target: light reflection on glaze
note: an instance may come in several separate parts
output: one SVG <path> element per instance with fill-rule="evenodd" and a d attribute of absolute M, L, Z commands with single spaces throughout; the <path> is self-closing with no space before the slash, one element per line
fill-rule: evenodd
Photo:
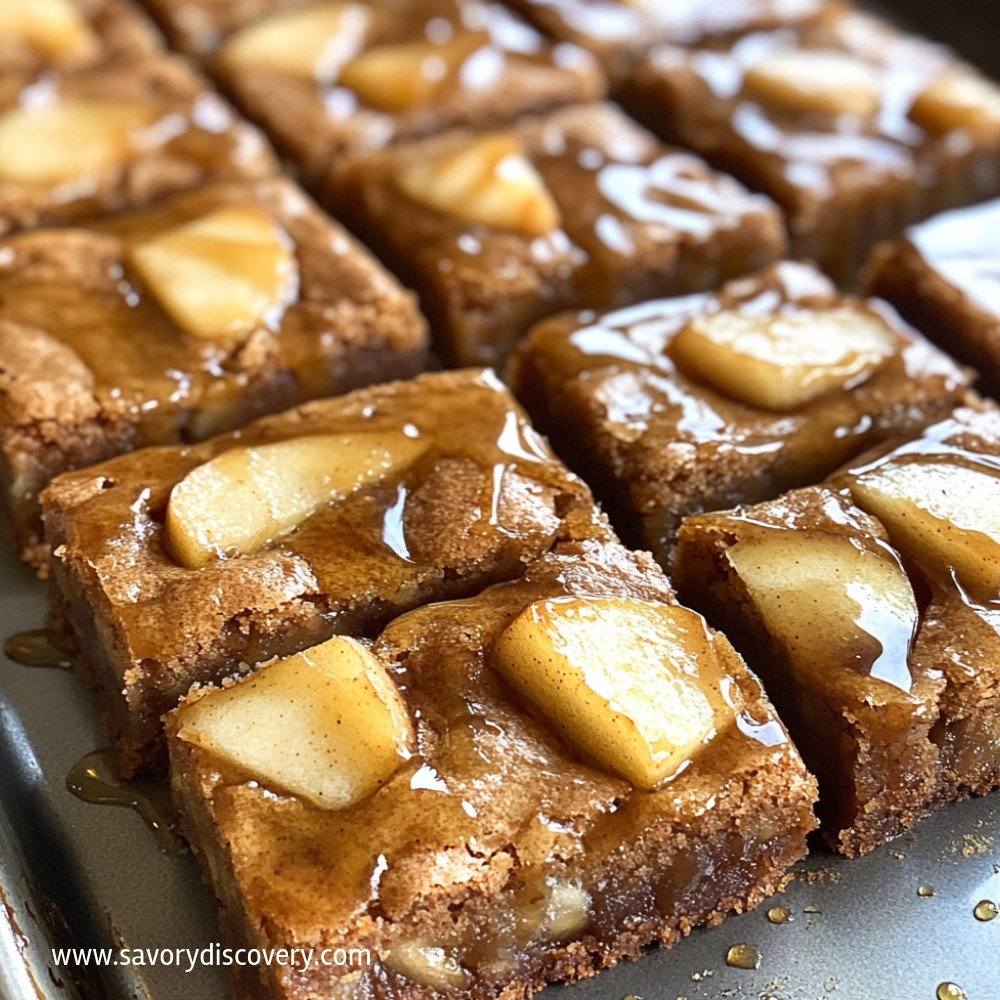
<path fill-rule="evenodd" d="M 397 488 L 397 500 L 384 511 L 382 526 L 382 540 L 399 558 L 408 563 L 414 562 L 410 555 L 405 539 L 404 522 L 404 513 L 407 491 L 405 485 L 399 484 Z"/>

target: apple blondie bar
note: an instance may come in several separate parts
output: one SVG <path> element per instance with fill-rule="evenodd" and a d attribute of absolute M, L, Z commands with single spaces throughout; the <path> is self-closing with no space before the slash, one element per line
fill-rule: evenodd
<path fill-rule="evenodd" d="M 862 283 L 869 293 L 885 298 L 911 322 L 919 322 L 929 337 L 958 359 L 973 366 L 979 373 L 979 385 L 994 398 L 1000 393 L 1000 276 L 995 265 L 1000 249 L 1000 200 L 951 211 L 909 228 L 905 233 L 876 247 L 862 273 Z"/>
<path fill-rule="evenodd" d="M 333 183 L 331 198 L 335 214 L 345 219 L 418 294 L 440 340 L 441 353 L 456 364 L 498 364 L 534 321 L 568 307 L 614 308 L 656 294 L 676 294 L 713 287 L 727 278 L 762 266 L 782 254 L 786 239 L 776 208 L 687 152 L 663 146 L 610 104 L 581 105 L 520 121 L 508 129 L 490 132 L 459 130 L 351 160 Z"/>
<path fill-rule="evenodd" d="M 716 292 L 648 302 L 607 314 L 571 313 L 537 324 L 512 358 L 508 377 L 514 390 L 565 459 L 588 480 L 627 539 L 650 548 L 664 566 L 668 565 L 677 527 L 684 515 L 760 500 L 818 480 L 876 441 L 915 431 L 947 414 L 971 395 L 968 374 L 903 323 L 883 302 L 844 297 L 814 268 L 787 260 L 746 278 L 734 279 Z"/>
<path fill-rule="evenodd" d="M 901 32 L 871 14 L 831 1 L 817 18 L 695 46 L 664 45 L 652 51 L 636 71 L 629 100 L 639 118 L 655 124 L 669 141 L 677 141 L 776 201 L 786 213 L 794 256 L 814 260 L 843 284 L 853 281 L 872 244 L 933 213 L 1000 194 L 1000 88 L 942 47 Z"/>
<path fill-rule="evenodd" d="M 699 924 L 716 924 L 727 911 L 749 909 L 784 884 L 787 867 L 805 853 L 816 787 L 757 683 L 722 635 L 709 631 L 700 616 L 672 602 L 670 586 L 647 554 L 629 552 L 615 543 L 562 544 L 528 567 L 523 579 L 493 586 L 476 597 L 416 609 L 392 622 L 369 649 L 345 638 L 263 666 L 249 678 L 227 687 L 200 688 L 168 717 L 172 782 L 190 840 L 220 899 L 226 937 L 247 947 L 366 950 L 366 963 L 237 969 L 239 997 L 523 998 L 551 982 L 585 977 L 656 942 L 671 943 Z"/>
<path fill-rule="evenodd" d="M 819 812 L 828 841 L 848 856 L 871 850 L 943 803 L 1000 785 L 1000 468 L 1000 410 L 960 410 L 910 442 L 864 455 L 826 482 L 762 504 L 689 518 L 680 528 L 675 573 L 682 595 L 732 637 L 763 681 L 806 762 L 820 780 Z"/>
<path fill-rule="evenodd" d="M 196 441 L 301 402 L 420 372 L 426 361 L 426 328 L 412 297 L 355 241 L 285 178 L 217 184 L 180 195 L 151 208 L 71 228 L 55 228 L 15 234 L 0 243 L 0 480 L 16 545 L 30 562 L 44 563 L 37 492 L 55 475 L 145 445 Z"/>
<path fill-rule="evenodd" d="M 400 613 L 422 603 L 475 592 L 493 581 L 519 576 L 524 564 L 564 538 L 612 537 L 587 488 L 557 461 L 491 372 L 465 371 L 429 374 L 310 403 L 197 445 L 143 449 L 55 479 L 42 495 L 47 540 L 52 547 L 51 588 L 56 617 L 67 624 L 84 678 L 96 682 L 104 697 L 111 728 L 119 732 L 125 770 L 144 765 L 156 754 L 160 717 L 197 681 L 217 680 L 277 654 L 290 653 L 337 634 L 366 635 Z"/>

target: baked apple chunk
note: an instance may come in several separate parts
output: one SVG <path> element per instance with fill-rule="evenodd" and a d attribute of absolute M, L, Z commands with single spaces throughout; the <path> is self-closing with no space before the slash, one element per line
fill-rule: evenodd
<path fill-rule="evenodd" d="M 414 733 L 406 705 L 382 664 L 363 646 L 351 638 L 337 636 L 316 647 L 262 666 L 252 675 L 231 686 L 215 689 L 178 710 L 176 724 L 179 738 L 191 742 L 248 773 L 273 790 L 291 792 L 322 808 L 341 809 L 371 794 L 391 777 L 412 751 Z"/>
<path fill-rule="evenodd" d="M 682 769 L 719 728 L 732 720 L 733 709 L 722 696 L 720 668 L 711 638 L 701 617 L 686 608 L 612 598 L 564 598 L 531 604 L 507 627 L 496 643 L 495 658 L 498 671 L 566 738 L 609 770 L 623 776 L 640 788 L 650 788 Z"/>
<path fill-rule="evenodd" d="M 1000 467 L 955 457 L 905 456 L 851 476 L 850 487 L 857 503 L 885 524 L 896 545 L 918 562 L 939 573 L 949 574 L 953 570 L 959 583 L 977 595 L 995 599 L 1000 593 Z"/>
<path fill-rule="evenodd" d="M 400 473 L 426 450 L 426 444 L 396 432 L 359 432 L 355 434 L 311 435 L 263 445 L 230 449 L 189 472 L 171 491 L 165 522 L 169 545 L 184 567 L 196 568 L 223 554 L 248 554 L 292 530 L 324 505 L 338 500 L 363 486 Z"/>
<path fill-rule="evenodd" d="M 156 110 L 145 104 L 123 100 L 68 99 L 38 108 L 15 107 L 0 114 L 0 178 L 24 185 L 52 186 L 96 173 L 124 162 L 138 146 L 157 116 Z"/>
<path fill-rule="evenodd" d="M 298 269 L 293 243 L 264 210 L 246 204 L 221 207 L 212 212 L 133 247 L 128 258 L 172 318 L 188 335 L 204 340 L 225 339 L 245 340 L 260 324 L 281 313 L 298 291 Z"/>
<path fill-rule="evenodd" d="M 878 366 L 898 350 L 899 338 L 878 314 L 855 308 L 837 307 L 786 314 L 764 315 L 738 311 L 725 311 L 694 318 L 679 331 L 669 349 L 678 364 L 735 399 L 749 405 L 777 411 L 789 410 L 834 391 L 849 389 L 868 377 Z"/>
<path fill-rule="evenodd" d="M 542 236 L 558 227 L 560 219 L 558 207 L 538 172 L 528 159 L 515 136 L 508 134 L 483 135 L 462 148 L 429 161 L 414 162 L 406 166 L 397 179 L 400 188 L 410 197 L 428 207 L 465 221 Z"/>
<path fill-rule="evenodd" d="M 912 684 L 906 660 L 918 624 L 918 610 L 913 588 L 895 553 L 888 546 L 862 545 L 847 535 L 805 531 L 797 532 L 771 531 L 741 540 L 726 550 L 726 558 L 746 590 L 769 633 L 786 648 L 793 668 L 804 673 L 848 669 L 889 683 L 907 692 Z"/>

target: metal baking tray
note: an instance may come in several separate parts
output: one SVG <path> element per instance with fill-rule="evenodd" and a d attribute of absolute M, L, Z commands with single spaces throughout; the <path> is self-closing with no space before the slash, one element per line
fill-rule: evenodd
<path fill-rule="evenodd" d="M 656 950 L 578 985 L 550 988 L 542 996 L 579 1000 L 622 1000 L 633 995 L 648 1000 L 957 1000 L 1000 1000 L 1000 919 L 981 921 L 974 912 L 982 900 L 1000 905 L 1000 792 L 945 808 L 917 825 L 909 834 L 861 859 L 845 861 L 817 842 L 785 892 L 748 914 L 729 916 L 718 928 L 697 930 L 673 948 Z M 24 666 L 5 656 L 0 668 L 0 1000 L 231 1000 L 227 969 L 213 965 L 159 962 L 74 970 L 55 964 L 51 949 L 69 946 L 202 951 L 219 940 L 212 897 L 189 853 L 164 850 L 162 840 L 137 810 L 82 802 L 67 789 L 67 777 L 84 755 L 105 744 L 94 698 L 66 669 Z M 1000 31 L 990 20 L 991 0 L 953 0 L 949 3 L 884 0 L 878 5 L 904 23 L 953 45 L 985 69 L 1000 77 Z M 4 548 L 0 549 L 0 621 L 4 635 L 42 628 L 46 619 L 45 587 Z M 753 947 L 760 958 L 757 969 L 728 966 L 727 953 L 735 944 Z M 767 913 L 779 905 L 789 912 L 785 923 L 772 923 Z"/>

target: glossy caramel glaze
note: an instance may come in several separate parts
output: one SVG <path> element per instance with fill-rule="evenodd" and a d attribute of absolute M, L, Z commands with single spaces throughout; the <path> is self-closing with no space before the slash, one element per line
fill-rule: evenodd
<path fill-rule="evenodd" d="M 1000 125 L 982 131 L 966 129 L 958 116 L 949 127 L 921 127 L 909 115 L 918 97 L 944 74 L 976 75 L 942 48 L 900 33 L 869 15 L 833 3 L 820 16 L 801 25 L 747 33 L 734 41 L 694 48 L 666 47 L 652 54 L 637 75 L 636 98 L 642 116 L 660 116 L 671 139 L 680 140 L 755 189 L 770 194 L 787 211 L 795 254 L 815 260 L 841 281 L 850 282 L 872 242 L 938 210 L 994 195 L 1000 184 L 1000 172 L 991 167 L 1000 141 Z M 846 59 L 847 69 L 871 80 L 872 96 L 851 110 L 790 104 L 747 83 L 755 68 L 776 54 L 803 52 Z M 839 69 L 820 88 L 822 100 L 840 101 L 845 73 Z"/>
<path fill-rule="evenodd" d="M 666 562 L 680 518 L 697 511 L 753 502 L 822 477 L 859 451 L 888 436 L 914 430 L 952 410 L 968 394 L 968 376 L 944 355 L 932 348 L 879 302 L 841 299 L 827 280 L 806 265 L 786 262 L 751 277 L 730 282 L 720 292 L 645 303 L 605 315 L 569 314 L 538 325 L 511 361 L 510 382 L 540 426 L 640 540 Z M 836 306 L 857 310 L 861 317 L 878 316 L 893 331 L 898 349 L 859 384 L 833 391 L 785 412 L 763 410 L 734 400 L 679 369 L 670 358 L 670 341 L 689 319 L 732 309 L 751 316 L 786 315 Z"/>
<path fill-rule="evenodd" d="M 473 223 L 418 201 L 399 190 L 395 177 L 415 163 L 432 162 L 466 148 L 473 136 L 461 131 L 365 158 L 346 169 L 344 209 L 350 221 L 420 293 L 422 303 L 442 334 L 445 352 L 460 363 L 499 363 L 533 321 L 568 307 L 612 308 L 656 295 L 678 294 L 713 287 L 727 278 L 760 267 L 781 255 L 785 239 L 774 206 L 713 171 L 690 153 L 665 147 L 608 104 L 565 110 L 523 121 L 511 132 L 559 210 L 560 226 L 543 236 L 521 233 L 514 224 L 504 227 Z"/>
<path fill-rule="evenodd" d="M 390 0 L 360 7 L 367 16 L 367 27 L 343 46 L 344 54 L 322 78 L 238 63 L 222 44 L 213 63 L 215 73 L 249 116 L 265 127 L 282 149 L 310 175 L 319 178 L 344 155 L 369 152 L 397 141 L 415 138 L 465 124 L 484 128 L 508 122 L 523 114 L 601 98 L 605 89 L 604 78 L 595 61 L 583 50 L 566 43 L 551 43 L 498 3 L 460 3 L 455 0 Z M 390 51 L 388 46 L 425 45 L 429 48 L 409 78 L 387 80 L 370 94 L 352 85 L 351 60 Z M 402 96 L 412 89 L 412 99 Z"/>
<path fill-rule="evenodd" d="M 303 407 L 198 446 L 142 451 L 57 480 L 46 494 L 57 594 L 89 659 L 113 693 L 124 683 L 128 705 L 111 696 L 121 726 L 140 740 L 156 734 L 156 718 L 196 681 L 222 677 L 240 667 L 303 648 L 338 632 L 367 633 L 389 618 L 420 603 L 477 590 L 489 582 L 518 575 L 523 562 L 550 549 L 561 538 L 607 537 L 608 530 L 584 487 L 558 464 L 493 376 L 475 371 L 426 376 Z M 428 444 L 420 458 L 403 473 L 356 492 L 314 514 L 291 533 L 250 555 L 213 561 L 198 571 L 179 566 L 166 546 L 163 521 L 170 490 L 188 471 L 234 444 L 249 445 L 320 433 L 349 433 L 354 430 L 397 430 Z"/>
<path fill-rule="evenodd" d="M 175 737 L 172 741 L 175 786 L 186 805 L 193 834 L 214 867 L 218 888 L 231 903 L 237 896 L 253 940 L 348 942 L 369 947 L 383 959 L 364 974 L 365 996 L 412 996 L 413 977 L 400 973 L 390 952 L 408 940 L 443 949 L 472 997 L 493 996 L 511 983 L 536 987 L 551 978 L 572 977 L 621 954 L 633 954 L 646 941 L 675 939 L 679 925 L 698 922 L 747 898 L 753 904 L 787 861 L 802 850 L 811 788 L 780 725 L 724 639 L 714 639 L 725 674 L 722 682 L 729 704 L 740 704 L 736 719 L 699 750 L 688 769 L 651 792 L 642 792 L 581 762 L 549 729 L 516 704 L 490 664 L 490 647 L 509 620 L 533 600 L 564 595 L 617 595 L 645 600 L 669 599 L 669 587 L 647 558 L 614 546 L 586 546 L 533 564 L 523 581 L 495 586 L 476 598 L 419 609 L 393 622 L 373 648 L 388 661 L 418 728 L 417 753 L 386 786 L 368 799 L 339 812 L 321 810 L 263 787 Z M 549 938 L 532 918 L 531 901 L 555 887 L 573 887 L 582 905 L 572 930 Z M 275 983 L 278 996 L 295 997 L 317 988 L 336 970 L 314 971 L 310 979 L 287 975 Z M 583 944 L 571 961 L 565 945 L 577 937 Z"/>

